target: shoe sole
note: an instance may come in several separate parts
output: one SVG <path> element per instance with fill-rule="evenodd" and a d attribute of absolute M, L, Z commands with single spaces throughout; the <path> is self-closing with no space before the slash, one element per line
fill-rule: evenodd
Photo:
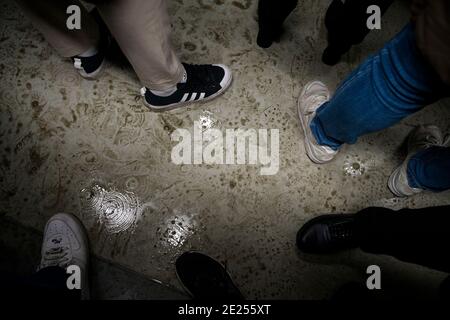
<path fill-rule="evenodd" d="M 224 87 L 214 94 L 206 98 L 199 100 L 191 101 L 187 101 L 179 103 L 175 103 L 170 105 L 161 107 L 155 106 L 152 105 L 146 102 L 145 97 L 143 97 L 143 101 L 144 105 L 153 111 L 157 112 L 161 112 L 168 111 L 175 109 L 180 108 L 189 104 L 201 103 L 205 103 L 216 98 L 224 93 L 230 86 L 233 80 L 233 77 L 230 71 L 230 77 L 228 81 L 225 85 Z"/>
<path fill-rule="evenodd" d="M 302 109 L 301 104 L 302 98 L 306 93 L 310 86 L 309 85 L 304 87 L 302 91 L 299 98 L 297 106 L 298 115 L 300 120 L 304 135 L 304 143 L 306 154 L 311 161 L 316 164 L 324 164 L 328 163 L 334 159 L 334 157 L 331 159 L 327 161 L 320 160 L 312 156 L 313 152 L 312 151 L 311 144 L 308 137 L 306 126 L 304 122 Z"/>

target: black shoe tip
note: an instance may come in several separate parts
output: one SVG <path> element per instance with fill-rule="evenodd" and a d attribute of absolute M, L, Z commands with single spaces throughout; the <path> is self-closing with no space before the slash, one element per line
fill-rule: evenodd
<path fill-rule="evenodd" d="M 332 66 L 334 66 L 339 63 L 341 59 L 341 55 L 334 53 L 328 48 L 324 50 L 322 57 L 322 62 L 327 65 Z"/>
<path fill-rule="evenodd" d="M 261 33 L 259 33 L 257 39 L 257 45 L 262 48 L 266 49 L 270 47 L 273 43 L 273 39 L 270 37 L 261 35 Z"/>

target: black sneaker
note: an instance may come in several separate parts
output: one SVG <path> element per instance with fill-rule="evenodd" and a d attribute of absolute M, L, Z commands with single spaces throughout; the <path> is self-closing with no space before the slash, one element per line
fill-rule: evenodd
<path fill-rule="evenodd" d="M 101 35 L 101 39 L 97 54 L 89 57 L 84 57 L 76 56 L 71 58 L 75 67 L 83 78 L 90 79 L 96 79 L 99 75 L 103 68 L 105 63 L 105 57 L 111 42 L 110 36 L 106 34 Z"/>
<path fill-rule="evenodd" d="M 218 262 L 210 257 L 197 252 L 186 252 L 179 257 L 176 262 L 176 268 L 177 276 L 187 292 L 195 299 L 212 301 L 227 300 L 242 300 L 244 299 L 238 288 L 235 285 L 224 267 Z"/>
<path fill-rule="evenodd" d="M 144 86 L 141 90 L 141 94 L 144 98 L 144 104 L 151 109 L 160 111 L 167 110 L 183 106 L 190 103 L 210 100 L 220 95 L 230 86 L 232 79 L 232 75 L 230 69 L 223 65 L 218 64 L 210 65 L 194 65 L 184 64 L 186 81 L 177 84 L 177 90 L 172 94 L 168 96 L 159 96 L 154 94 Z"/>
<path fill-rule="evenodd" d="M 358 247 L 358 238 L 356 234 L 355 221 L 355 215 L 324 215 L 315 218 L 306 223 L 299 231 L 297 235 L 297 246 L 300 251 L 307 253 L 321 254 L 322 253 L 333 253 L 339 251 Z"/>

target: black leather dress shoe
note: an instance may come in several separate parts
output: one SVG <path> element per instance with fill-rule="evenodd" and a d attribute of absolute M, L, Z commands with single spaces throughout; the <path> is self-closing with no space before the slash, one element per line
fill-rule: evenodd
<path fill-rule="evenodd" d="M 335 215 L 324 215 L 313 219 L 306 223 L 299 231 L 297 235 L 297 246 L 299 250 L 305 253 L 314 253 L 318 254 L 325 253 L 332 253 L 344 250 L 358 247 L 358 238 L 355 226 L 355 215 L 351 214 L 343 215 Z"/>

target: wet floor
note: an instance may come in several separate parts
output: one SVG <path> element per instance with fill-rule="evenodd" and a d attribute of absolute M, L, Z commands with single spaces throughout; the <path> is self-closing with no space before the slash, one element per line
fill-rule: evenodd
<path fill-rule="evenodd" d="M 297 98 L 304 84 L 313 79 L 320 79 L 333 88 L 369 54 L 379 48 L 408 21 L 407 4 L 399 0 L 383 19 L 382 30 L 372 33 L 361 46 L 355 47 L 338 66 L 332 68 L 321 64 L 320 59 L 326 40 L 323 18 L 328 1 L 302 0 L 286 24 L 286 33 L 281 42 L 266 51 L 257 47 L 256 0 L 216 1 L 168 0 L 172 17 L 174 43 L 183 60 L 192 63 L 225 63 L 233 70 L 233 86 L 222 96 L 214 101 L 164 113 L 150 112 L 140 101 L 138 79 L 126 65 L 110 63 L 100 80 L 84 81 L 74 70 L 71 63 L 59 58 L 11 1 L 1 0 L 0 59 L 0 144 L 1 166 L 0 213 L 28 227 L 42 229 L 47 219 L 56 212 L 65 211 L 76 215 L 87 225 L 93 254 L 179 288 L 172 263 L 185 250 L 198 250 L 213 256 L 225 264 L 245 295 L 250 298 L 326 298 L 340 284 L 353 280 L 361 281 L 369 264 L 379 264 L 395 277 L 400 274 L 407 278 L 428 279 L 418 285 L 423 293 L 435 288 L 442 275 L 395 262 L 391 259 L 353 252 L 333 257 L 332 261 L 320 261 L 298 255 L 295 249 L 295 233 L 306 220 L 323 213 L 353 212 L 368 206 L 377 205 L 395 208 L 450 204 L 450 194 L 422 194 L 409 199 L 394 199 L 386 186 L 388 177 L 404 156 L 403 143 L 409 131 L 419 123 L 431 123 L 448 130 L 450 115 L 449 100 L 441 101 L 388 130 L 362 138 L 356 145 L 346 146 L 332 164 L 321 166 L 313 165 L 306 157 L 296 111 Z M 177 128 L 192 128 L 197 121 L 203 129 L 280 129 L 280 170 L 275 176 L 261 176 L 256 165 L 176 165 L 171 162 L 172 134 Z"/>

